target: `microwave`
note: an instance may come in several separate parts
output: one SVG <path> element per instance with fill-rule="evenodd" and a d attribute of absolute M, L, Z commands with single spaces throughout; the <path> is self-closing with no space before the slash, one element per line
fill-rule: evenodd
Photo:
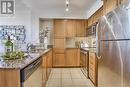
<path fill-rule="evenodd" d="M 96 30 L 97 24 L 93 25 L 87 28 L 86 35 L 87 36 L 96 36 Z"/>

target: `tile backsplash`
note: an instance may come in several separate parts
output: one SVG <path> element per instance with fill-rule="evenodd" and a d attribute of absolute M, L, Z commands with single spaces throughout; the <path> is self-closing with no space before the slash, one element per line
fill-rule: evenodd
<path fill-rule="evenodd" d="M 90 47 L 96 46 L 96 42 L 95 44 L 96 38 L 93 36 L 89 36 L 91 37 L 77 37 L 67 38 L 66 41 L 66 47 L 69 47 L 67 48 L 71 47 L 80 47 L 81 42 L 88 44 L 89 48 Z M 78 46 L 78 45 L 79 45 L 80 46 Z"/>

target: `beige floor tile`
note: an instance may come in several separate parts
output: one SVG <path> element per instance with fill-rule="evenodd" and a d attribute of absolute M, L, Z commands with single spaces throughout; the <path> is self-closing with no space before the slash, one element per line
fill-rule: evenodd
<path fill-rule="evenodd" d="M 71 74 L 63 74 L 60 76 L 64 79 L 68 79 L 66 78 L 71 79 Z"/>
<path fill-rule="evenodd" d="M 70 71 L 68 71 L 64 70 L 63 72 L 62 70 L 62 74 L 70 74 Z"/>
<path fill-rule="evenodd" d="M 82 85 L 78 85 L 76 86 L 73 87 L 90 87 L 92 86 Z"/>
<path fill-rule="evenodd" d="M 58 72 L 58 74 L 62 72 L 63 71 L 59 68 L 54 68 L 54 70 L 53 68 L 51 72 L 54 74 L 57 74 Z"/>
<path fill-rule="evenodd" d="M 61 78 L 61 74 L 57 74 L 59 73 L 55 74 L 51 74 L 49 78 L 55 79 L 53 78 L 60 79 Z"/>
<path fill-rule="evenodd" d="M 88 79 L 86 78 L 80 69 L 81 68 L 55 68 L 53 69 L 52 70 L 52 71 L 47 83 L 46 87 L 94 87 L 93 83 Z"/>
<path fill-rule="evenodd" d="M 69 79 L 62 79 L 62 84 L 65 83 L 73 83 L 71 78 Z"/>
<path fill-rule="evenodd" d="M 72 79 L 81 79 L 83 78 L 79 75 L 81 74 L 71 74 Z"/>
<path fill-rule="evenodd" d="M 89 84 L 82 79 L 72 79 L 75 86 L 76 85 L 87 85 Z"/>
<path fill-rule="evenodd" d="M 76 87 L 73 85 L 62 85 L 62 87 Z"/>

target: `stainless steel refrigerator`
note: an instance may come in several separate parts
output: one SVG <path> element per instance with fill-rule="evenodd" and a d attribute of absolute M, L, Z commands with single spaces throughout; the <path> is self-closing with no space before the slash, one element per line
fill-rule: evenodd
<path fill-rule="evenodd" d="M 98 25 L 97 26 L 97 49 L 98 67 L 98 87 L 130 87 L 130 6 L 128 5 L 130 3 L 128 3 L 126 4 L 125 4 L 112 11 L 106 15 L 102 17 L 99 21 Z"/>

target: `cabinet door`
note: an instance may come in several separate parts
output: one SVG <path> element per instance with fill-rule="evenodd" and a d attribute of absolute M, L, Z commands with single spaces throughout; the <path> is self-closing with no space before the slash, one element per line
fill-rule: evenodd
<path fill-rule="evenodd" d="M 49 69 L 50 60 L 49 53 L 50 52 L 46 53 L 46 78 L 48 79 L 50 72 L 50 67 Z"/>
<path fill-rule="evenodd" d="M 20 84 L 20 70 L 16 69 L 0 69 L 0 87 L 21 87 Z"/>
<path fill-rule="evenodd" d="M 24 83 L 24 86 L 22 87 L 42 87 L 42 67 L 41 66 L 34 72 L 33 73 Z"/>
<path fill-rule="evenodd" d="M 54 49 L 65 49 L 65 39 L 59 38 L 55 38 L 54 41 Z"/>
<path fill-rule="evenodd" d="M 106 14 L 115 9 L 118 5 L 118 0 L 104 0 L 104 6 L 103 4 L 104 9 L 102 10 L 104 10 L 104 14 Z"/>
<path fill-rule="evenodd" d="M 46 54 L 47 56 L 47 78 L 48 78 L 51 72 L 52 64 L 52 51 L 50 51 Z"/>
<path fill-rule="evenodd" d="M 95 85 L 97 85 L 97 61 L 95 53 L 93 53 L 89 52 L 89 77 L 92 81 L 94 84 Z"/>
<path fill-rule="evenodd" d="M 65 51 L 63 50 L 54 50 L 53 53 L 54 51 L 53 56 L 53 67 L 61 67 L 65 66 Z"/>
<path fill-rule="evenodd" d="M 47 70 L 47 59 L 46 61 L 47 57 L 48 56 L 44 55 L 42 57 L 42 78 L 43 82 L 42 80 L 43 87 L 45 87 L 46 82 L 47 78 L 47 72 L 46 74 Z"/>
<path fill-rule="evenodd" d="M 93 23 L 93 16 L 91 16 L 88 20 L 88 27 L 92 25 Z"/>
<path fill-rule="evenodd" d="M 65 23 L 67 23 L 63 20 L 54 20 L 54 38 L 64 38 L 65 36 Z"/>
<path fill-rule="evenodd" d="M 79 52 L 78 49 L 67 49 L 66 52 L 66 66 L 79 66 L 79 54 L 78 56 Z"/>
<path fill-rule="evenodd" d="M 76 20 L 76 36 L 79 37 L 84 37 L 86 35 L 86 31 L 85 24 L 86 23 L 85 20 Z"/>
<path fill-rule="evenodd" d="M 75 37 L 76 35 L 75 20 L 67 20 L 66 23 L 66 37 Z"/>

